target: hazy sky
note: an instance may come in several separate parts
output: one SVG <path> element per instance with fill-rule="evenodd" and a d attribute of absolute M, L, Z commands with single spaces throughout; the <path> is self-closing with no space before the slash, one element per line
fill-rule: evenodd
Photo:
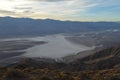
<path fill-rule="evenodd" d="M 4 16 L 21 17 L 27 17 L 41 19 L 49 18 L 54 19 L 67 20 L 88 21 L 120 21 L 120 0 L 0 0 L 0 16 Z"/>

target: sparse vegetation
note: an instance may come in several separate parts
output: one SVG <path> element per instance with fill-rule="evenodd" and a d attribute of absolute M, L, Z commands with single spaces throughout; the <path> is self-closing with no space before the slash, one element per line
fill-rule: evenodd
<path fill-rule="evenodd" d="M 5 72 L 3 72 L 0 78 L 0 80 L 20 80 L 18 79 L 23 80 L 119 80 L 120 78 L 120 68 L 116 68 L 104 70 L 100 70 L 92 71 L 91 70 L 85 71 L 78 71 L 72 72 L 68 71 L 56 70 L 46 69 L 48 68 L 42 69 L 38 69 L 26 68 L 22 70 L 20 69 L 13 68 L 12 68 L 5 69 Z"/>

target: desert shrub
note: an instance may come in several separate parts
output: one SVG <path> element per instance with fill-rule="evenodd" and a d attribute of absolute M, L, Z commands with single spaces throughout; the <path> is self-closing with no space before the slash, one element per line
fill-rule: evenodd
<path fill-rule="evenodd" d="M 48 77 L 41 77 L 41 79 L 39 80 L 52 80 Z"/>
<path fill-rule="evenodd" d="M 27 77 L 27 75 L 23 72 L 21 70 L 10 68 L 9 67 L 3 75 L 3 79 L 6 80 L 22 80 L 20 79 L 24 80 L 28 80 Z"/>

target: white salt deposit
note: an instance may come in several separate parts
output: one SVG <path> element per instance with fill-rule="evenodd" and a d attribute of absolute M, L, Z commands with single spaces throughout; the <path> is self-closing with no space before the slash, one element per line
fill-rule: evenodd
<path fill-rule="evenodd" d="M 48 43 L 42 45 L 38 45 L 33 47 L 26 50 L 26 54 L 25 54 L 22 56 L 29 57 L 47 57 L 54 58 L 58 58 L 68 55 L 82 51 L 86 50 L 93 49 L 93 47 L 89 47 L 82 45 L 77 45 L 66 40 L 65 37 L 66 36 L 60 35 L 52 35 L 48 36 L 40 37 L 28 38 L 29 40 L 38 41 L 47 41 Z"/>

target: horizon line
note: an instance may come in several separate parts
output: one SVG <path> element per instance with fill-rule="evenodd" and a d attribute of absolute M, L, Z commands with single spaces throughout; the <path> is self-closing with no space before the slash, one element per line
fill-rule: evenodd
<path fill-rule="evenodd" d="M 70 22 L 116 22 L 120 23 L 120 21 L 106 21 L 108 20 L 101 21 L 103 20 L 97 21 L 88 21 L 84 20 L 86 21 L 74 20 L 66 20 L 58 19 L 46 18 L 42 19 L 44 18 L 38 18 L 26 17 L 20 17 L 8 16 L 0 16 L 0 18 L 6 18 L 4 17 L 8 18 L 6 17 L 10 18 L 14 18 L 19 19 L 23 18 L 35 20 L 53 20 L 57 21 Z"/>

